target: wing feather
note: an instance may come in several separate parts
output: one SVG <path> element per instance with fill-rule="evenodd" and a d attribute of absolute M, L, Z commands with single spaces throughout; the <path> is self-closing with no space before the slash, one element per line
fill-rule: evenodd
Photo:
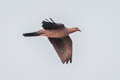
<path fill-rule="evenodd" d="M 72 60 L 72 41 L 70 37 L 68 36 L 60 39 L 58 38 L 48 38 L 50 42 L 51 42 L 55 49 L 63 64 L 66 62 L 66 64 L 70 61 L 71 64 Z"/>
<path fill-rule="evenodd" d="M 42 27 L 45 29 L 54 29 L 65 28 L 64 24 L 63 24 L 52 22 L 43 21 L 42 23 Z"/>

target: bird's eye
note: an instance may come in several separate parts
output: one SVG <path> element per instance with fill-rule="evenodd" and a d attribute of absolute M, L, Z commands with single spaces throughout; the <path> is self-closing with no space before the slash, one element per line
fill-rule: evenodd
<path fill-rule="evenodd" d="M 78 30 L 78 28 L 75 29 Z"/>

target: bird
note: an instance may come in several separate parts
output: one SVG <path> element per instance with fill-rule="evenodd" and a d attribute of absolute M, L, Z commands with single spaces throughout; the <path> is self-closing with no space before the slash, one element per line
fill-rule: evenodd
<path fill-rule="evenodd" d="M 63 64 L 65 63 L 68 64 L 68 62 L 72 63 L 72 44 L 73 46 L 72 40 L 69 35 L 70 34 L 74 32 L 78 31 L 82 32 L 81 31 L 78 27 L 66 28 L 64 24 L 60 23 L 58 23 L 54 22 L 52 18 L 49 19 L 51 20 L 46 19 L 42 21 L 42 27 L 44 28 L 37 31 L 28 33 L 23 33 L 23 36 L 26 37 L 42 36 L 43 36 L 47 37 L 50 42 L 53 46 L 58 55 L 60 59 Z"/>

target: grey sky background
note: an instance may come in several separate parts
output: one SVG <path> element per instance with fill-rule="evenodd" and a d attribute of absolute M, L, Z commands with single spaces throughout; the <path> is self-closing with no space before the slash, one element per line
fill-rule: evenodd
<path fill-rule="evenodd" d="M 120 54 L 118 53 L 119 47 L 118 41 L 120 40 L 116 34 L 120 34 L 119 30 L 120 28 L 116 28 L 120 26 L 119 22 L 120 20 L 120 5 L 118 0 L 0 0 L 0 80 L 120 80 L 119 73 L 120 75 Z M 83 32 L 77 32 L 70 35 L 73 41 L 73 64 L 62 64 L 59 59 L 54 49 L 47 39 L 46 37 L 42 37 L 26 38 L 22 36 L 23 33 L 36 31 L 43 28 L 41 26 L 41 21 L 46 18 L 51 18 L 57 22 L 64 23 L 66 27 L 79 27 Z"/>

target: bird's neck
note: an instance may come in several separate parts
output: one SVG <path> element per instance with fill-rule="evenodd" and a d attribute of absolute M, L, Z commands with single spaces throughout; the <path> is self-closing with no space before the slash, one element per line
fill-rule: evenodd
<path fill-rule="evenodd" d="M 77 31 L 72 28 L 67 28 L 68 34 L 75 32 Z"/>

